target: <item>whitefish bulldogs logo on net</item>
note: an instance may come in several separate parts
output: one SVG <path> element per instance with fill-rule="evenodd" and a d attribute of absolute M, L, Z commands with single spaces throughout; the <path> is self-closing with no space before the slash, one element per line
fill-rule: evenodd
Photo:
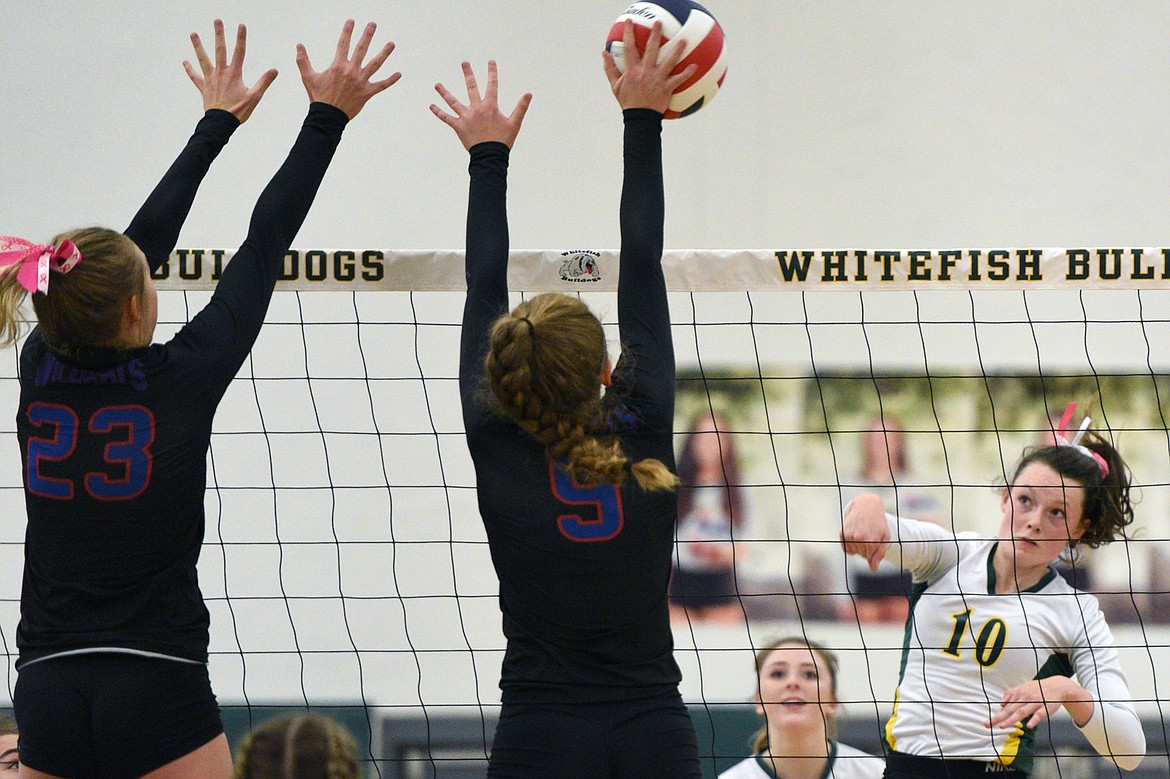
<path fill-rule="evenodd" d="M 565 281 L 579 283 L 586 283 L 597 282 L 601 280 L 599 261 L 600 253 L 592 250 L 569 250 L 561 253 L 563 260 L 560 270 L 560 277 Z"/>

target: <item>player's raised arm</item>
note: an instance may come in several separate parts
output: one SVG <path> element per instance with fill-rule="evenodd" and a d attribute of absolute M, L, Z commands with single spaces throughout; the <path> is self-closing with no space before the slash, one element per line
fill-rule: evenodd
<path fill-rule="evenodd" d="M 154 270 L 167 260 L 177 241 L 180 230 L 189 212 L 198 188 L 211 164 L 237 127 L 248 119 L 277 75 L 276 69 L 269 69 L 249 88 L 243 78 L 247 33 L 244 24 L 238 25 L 234 47 L 229 59 L 222 20 L 214 21 L 214 61 L 207 53 L 198 34 L 192 31 L 190 38 L 195 51 L 198 70 L 187 60 L 182 64 L 201 95 L 205 114 L 187 145 L 139 210 L 125 233 L 145 254 L 150 268 Z"/>
<path fill-rule="evenodd" d="M 247 237 L 226 268 L 210 304 L 181 333 L 179 343 L 192 346 L 224 372 L 220 375 L 233 375 L 259 333 L 284 256 L 304 220 L 333 157 L 347 123 L 361 111 L 368 101 L 398 81 L 402 74 L 396 72 L 380 80 L 375 77 L 394 49 L 394 42 L 387 42 L 371 58 L 366 59 L 377 28 L 372 22 L 365 26 L 355 46 L 353 42 L 354 22 L 348 19 L 343 26 L 332 62 L 322 71 L 314 71 L 305 47 L 298 43 L 296 60 L 311 105 L 298 136 L 286 160 L 262 192 L 253 211 Z"/>
<path fill-rule="evenodd" d="M 465 270 L 468 287 L 461 333 L 460 386 L 466 420 L 477 413 L 476 392 L 483 380 L 483 358 L 487 349 L 488 332 L 492 322 L 508 309 L 507 271 L 509 244 L 506 199 L 508 165 L 510 154 L 532 99 L 531 93 L 524 93 L 509 114 L 505 115 L 498 105 L 498 69 L 495 60 L 488 62 L 486 84 L 482 93 L 472 66 L 466 61 L 461 64 L 467 102 L 462 102 L 443 83 L 436 84 L 435 89 L 449 110 L 432 103 L 430 109 L 437 118 L 452 129 L 469 154 L 469 195 L 466 222 Z"/>
<path fill-rule="evenodd" d="M 624 23 L 625 71 L 620 73 L 611 52 L 603 51 L 604 69 L 611 89 L 624 115 L 624 170 L 620 209 L 621 245 L 618 297 L 618 319 L 623 352 L 613 372 L 613 392 L 644 425 L 661 431 L 673 426 L 675 369 L 666 288 L 661 266 L 665 212 L 661 141 L 662 117 L 674 88 L 693 72 L 693 66 L 673 76 L 681 55 L 681 47 L 675 46 L 662 62 L 658 62 L 662 25 L 657 20 L 651 28 L 644 55 L 637 51 L 633 22 Z"/>

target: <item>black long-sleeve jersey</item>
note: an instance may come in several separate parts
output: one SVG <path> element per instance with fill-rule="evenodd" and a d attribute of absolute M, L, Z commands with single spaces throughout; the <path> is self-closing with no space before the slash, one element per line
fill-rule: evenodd
<path fill-rule="evenodd" d="M 215 409 L 259 334 L 284 256 L 313 201 L 348 118 L 334 106 L 312 104 L 290 155 L 257 200 L 246 239 L 227 266 L 209 303 L 167 343 L 129 350 L 91 349 L 82 358 L 67 358 L 50 349 L 38 327 L 29 336 L 20 355 L 20 401 L 16 424 L 23 465 L 28 519 L 20 621 L 17 636 L 21 665 L 58 654 L 107 649 L 153 654 L 200 663 L 208 660 L 209 616 L 198 585 L 196 566 L 203 538 L 207 456 Z M 239 123 L 230 113 L 212 109 L 202 118 L 188 144 L 139 211 L 126 233 L 144 252 L 153 271 L 170 255 L 204 174 Z"/>
<path fill-rule="evenodd" d="M 677 689 L 681 674 L 674 660 L 667 599 L 677 498 L 676 493 L 643 491 L 631 476 L 621 485 L 582 486 L 545 454 L 544 447 L 489 403 L 483 365 L 491 322 L 508 310 L 506 184 L 509 150 L 501 143 L 482 143 L 471 149 L 466 268 L 468 291 L 462 329 L 460 387 L 467 438 L 476 473 L 478 500 L 500 586 L 500 602 L 507 645 L 500 682 L 505 702 L 545 701 L 582 702 L 638 699 Z M 664 206 L 661 153 L 661 115 L 650 110 L 626 110 L 625 119 L 625 170 L 621 208 L 622 241 L 618 298 L 619 327 L 623 351 L 604 402 L 630 462 L 653 457 L 673 468 L 674 360 L 665 284 L 661 264 Z"/>

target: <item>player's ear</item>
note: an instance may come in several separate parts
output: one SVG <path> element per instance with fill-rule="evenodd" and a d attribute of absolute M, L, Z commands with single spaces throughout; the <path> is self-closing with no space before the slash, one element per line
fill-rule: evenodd
<path fill-rule="evenodd" d="M 138 330 L 139 324 L 142 318 L 142 303 L 140 295 L 135 294 L 131 296 L 122 304 L 120 328 L 120 339 L 125 340 L 131 338 L 134 333 Z"/>
<path fill-rule="evenodd" d="M 612 362 L 607 356 L 600 375 L 600 381 L 603 386 L 608 387 L 612 386 L 612 373 L 613 367 Z"/>

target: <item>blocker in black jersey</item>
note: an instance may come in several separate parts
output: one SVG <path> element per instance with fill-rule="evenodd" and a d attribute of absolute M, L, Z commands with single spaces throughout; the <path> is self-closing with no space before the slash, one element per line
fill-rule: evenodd
<path fill-rule="evenodd" d="M 259 334 L 286 252 L 307 214 L 346 125 L 368 99 L 398 79 L 370 80 L 394 47 L 388 43 L 361 68 L 375 27 L 367 25 L 350 62 L 351 20 L 344 27 L 333 65 L 317 74 L 300 48 L 297 62 L 312 105 L 288 157 L 257 200 L 246 239 L 227 266 L 208 304 L 166 344 L 151 344 L 157 307 L 153 284 L 146 282 L 138 303 L 147 314 L 128 336 L 125 322 L 113 343 L 55 338 L 44 314 L 74 298 L 73 278 L 60 277 L 37 302 L 40 321 L 21 350 L 17 433 L 22 456 L 28 518 L 18 643 L 20 676 L 15 697 L 23 764 L 57 776 L 137 776 L 165 767 L 165 776 L 229 774 L 230 756 L 207 675 L 209 616 L 198 585 L 196 567 L 203 538 L 207 456 L 215 409 Z M 94 250 L 69 272 L 88 267 L 116 292 L 91 305 L 97 312 L 124 305 L 109 278 L 127 250 L 140 250 L 151 272 L 166 261 L 209 166 L 276 74 L 271 70 L 250 90 L 240 79 L 245 31 L 240 25 L 233 61 L 227 63 L 222 24 L 217 20 L 215 65 L 192 36 L 203 75 L 187 66 L 207 109 L 188 143 L 124 233 L 134 243 L 111 253 Z M 129 686 L 127 675 L 144 683 Z"/>
<path fill-rule="evenodd" d="M 48 347 L 39 327 L 32 331 L 20 354 L 20 403 L 16 426 L 23 460 L 28 518 L 21 616 L 17 637 L 21 665 L 72 650 L 103 648 L 129 649 L 199 662 L 207 661 L 209 617 L 196 579 L 196 564 L 203 539 L 207 455 L 215 409 L 259 333 L 285 252 L 308 211 L 348 118 L 341 110 L 322 103 L 314 103 L 290 154 L 257 203 L 247 238 L 225 269 L 210 303 L 168 342 L 131 350 L 90 348 L 79 358 L 62 356 Z M 167 259 L 202 178 L 239 123 L 230 112 L 212 109 L 202 118 L 189 142 L 125 232 L 142 249 L 153 272 Z"/>
<path fill-rule="evenodd" d="M 224 271 L 212 300 L 169 342 L 131 350 L 86 349 L 80 359 L 61 356 L 48 347 L 39 327 L 31 333 L 20 354 L 20 402 L 16 425 L 22 457 L 28 518 L 18 644 L 20 669 L 34 662 L 58 663 L 61 655 L 115 649 L 201 663 L 207 662 L 209 616 L 198 585 L 196 567 L 203 539 L 207 455 L 215 409 L 259 333 L 285 251 L 303 220 L 348 119 L 342 111 L 322 103 L 314 103 L 290 155 L 258 201 L 247 238 Z M 189 143 L 125 233 L 146 253 L 152 271 L 167 258 L 202 177 L 239 122 L 227 111 L 211 110 L 203 117 Z M 16 712 L 30 749 L 37 747 L 38 726 L 28 722 L 18 695 Z M 24 760 L 53 774 L 75 765 L 32 762 L 51 750 L 39 749 Z M 166 763 L 191 750 L 158 757 Z"/>
<path fill-rule="evenodd" d="M 579 483 L 573 472 L 492 400 L 484 373 L 494 323 L 509 313 L 507 277 L 509 243 L 506 208 L 506 177 L 511 144 L 520 128 L 516 113 L 506 120 L 497 110 L 495 64 L 490 62 L 487 94 L 481 101 L 470 66 L 464 64 L 470 102 L 466 107 L 440 88 L 455 117 L 431 108 L 458 133 L 470 153 L 466 267 L 468 289 L 462 325 L 460 388 L 468 444 L 476 472 L 478 502 L 500 586 L 499 598 L 507 644 L 500 680 L 503 705 L 487 776 L 613 777 L 636 776 L 698 777 L 696 736 L 678 692 L 681 673 L 674 659 L 667 598 L 678 493 L 643 488 L 627 468 L 622 483 Z M 624 161 L 618 313 L 622 352 L 602 407 L 609 434 L 616 436 L 629 463 L 653 459 L 673 471 L 674 361 L 666 288 L 662 267 L 664 204 L 661 146 L 662 101 L 669 102 L 670 60 L 655 66 L 656 42 L 642 64 L 619 77 L 610 60 L 611 82 L 624 114 Z M 524 315 L 533 345 L 558 321 L 534 324 Z"/>
<path fill-rule="evenodd" d="M 666 597 L 677 512 L 677 493 L 643 491 L 631 477 L 621 485 L 581 486 L 545 455 L 545 447 L 486 402 L 483 374 L 488 331 L 495 319 L 508 310 L 506 217 L 504 203 L 508 148 L 500 143 L 484 143 L 471 148 L 467 259 L 468 295 L 463 321 L 460 381 L 468 443 L 476 471 L 478 499 L 497 573 L 507 646 L 501 682 L 505 700 L 610 701 L 647 697 L 676 689 L 681 677 L 675 658 Z M 674 359 L 664 278 L 661 267 L 663 204 L 659 113 L 643 109 L 625 111 L 625 175 L 622 202 L 622 242 L 617 313 L 623 350 L 607 395 L 612 422 L 630 459 L 655 458 L 673 468 Z"/>

